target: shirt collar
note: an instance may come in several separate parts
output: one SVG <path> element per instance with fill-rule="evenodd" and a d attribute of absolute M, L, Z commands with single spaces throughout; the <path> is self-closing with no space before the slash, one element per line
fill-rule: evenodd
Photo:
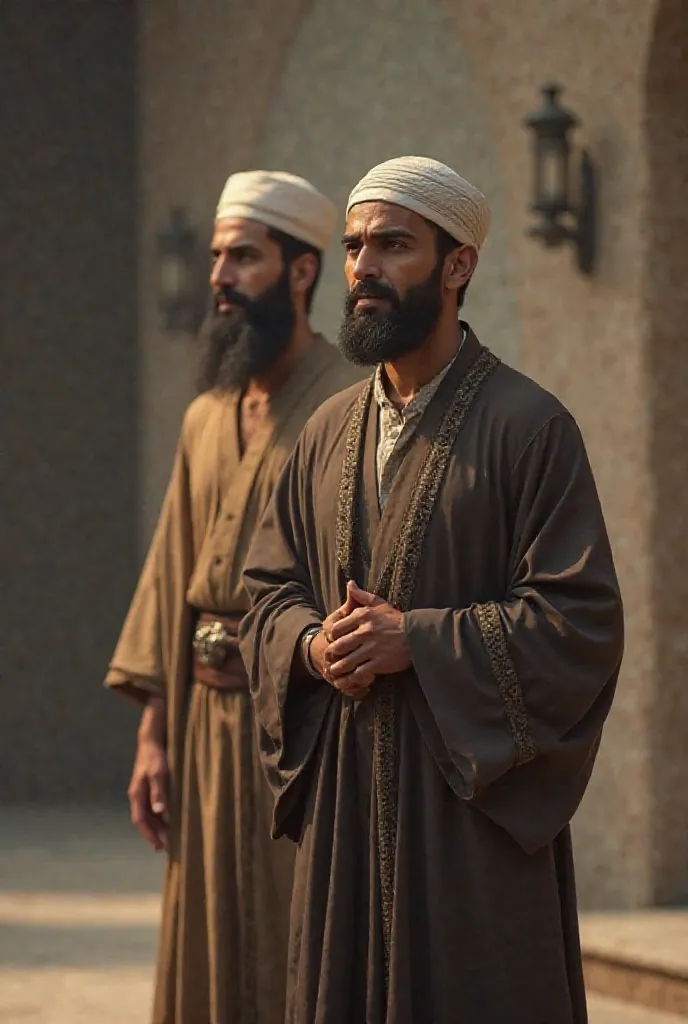
<path fill-rule="evenodd" d="M 374 379 L 374 398 L 380 409 L 391 410 L 406 420 L 418 418 L 423 413 L 436 393 L 440 385 L 454 363 L 463 345 L 467 332 L 463 328 L 461 342 L 454 358 L 427 384 L 420 388 L 400 413 L 396 408 L 387 395 L 385 387 L 385 377 L 383 363 L 377 366 Z"/>

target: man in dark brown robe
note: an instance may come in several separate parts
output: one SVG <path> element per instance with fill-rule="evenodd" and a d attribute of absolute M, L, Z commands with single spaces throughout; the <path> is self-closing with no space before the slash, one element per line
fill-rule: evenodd
<path fill-rule="evenodd" d="M 311 330 L 308 313 L 337 211 L 305 180 L 283 173 L 247 172 L 230 177 L 219 204 L 212 248 L 213 311 L 202 331 L 201 392 L 185 415 L 173 472 L 153 542 L 106 680 L 109 686 L 145 704 L 129 793 L 133 821 L 156 849 L 166 848 L 168 856 L 153 1024 L 283 1024 L 293 854 L 290 842 L 272 843 L 268 834 L 273 802 L 259 764 L 249 689 L 235 640 L 238 623 L 248 604 L 241 577 L 248 546 L 281 470 L 308 416 L 326 399 L 358 378 L 335 348 Z"/>
<path fill-rule="evenodd" d="M 490 222 L 484 197 L 446 166 L 424 158 L 403 158 L 375 167 L 351 193 L 344 240 L 349 293 L 339 339 L 346 356 L 377 368 L 371 380 L 329 400 L 306 425 L 253 542 L 244 577 L 252 606 L 239 631 L 259 724 L 262 763 L 275 797 L 273 833 L 298 843 L 291 919 L 287 1024 L 583 1024 L 586 1018 L 569 824 L 587 786 L 615 687 L 623 646 L 622 606 L 604 521 L 583 442 L 573 418 L 555 397 L 498 360 L 456 316 Z"/>

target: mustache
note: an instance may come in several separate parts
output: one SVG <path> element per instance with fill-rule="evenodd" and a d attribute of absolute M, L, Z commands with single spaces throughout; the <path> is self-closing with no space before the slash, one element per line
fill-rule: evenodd
<path fill-rule="evenodd" d="M 252 304 L 246 295 L 228 286 L 220 286 L 215 289 L 213 297 L 214 305 L 216 311 L 220 303 L 227 303 L 239 308 L 246 309 Z"/>
<path fill-rule="evenodd" d="M 401 302 L 398 294 L 392 287 L 374 280 L 366 280 L 357 282 L 349 292 L 346 298 L 346 313 L 352 313 L 358 300 L 365 298 L 386 300 L 389 301 L 393 309 L 399 309 Z"/>

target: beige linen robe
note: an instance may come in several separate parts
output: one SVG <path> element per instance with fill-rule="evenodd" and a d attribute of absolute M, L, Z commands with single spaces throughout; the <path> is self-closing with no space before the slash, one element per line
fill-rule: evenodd
<path fill-rule="evenodd" d="M 383 510 L 379 507 L 376 465 L 378 410 L 370 385 L 355 387 L 327 402 L 304 429 L 248 555 L 245 582 L 253 604 L 240 629 L 259 726 L 261 757 L 275 797 L 274 832 L 297 842 L 290 940 L 287 1022 L 294 1024 L 584 1024 L 586 1018 L 569 824 L 587 786 L 614 691 L 623 648 L 622 606 L 606 529 L 583 441 L 572 417 L 554 397 L 496 359 L 471 334 L 430 401 L 398 466 Z M 366 699 L 355 702 L 299 669 L 298 636 L 342 604 L 349 578 L 402 610 L 412 667 L 401 674 L 378 677 Z"/>
<path fill-rule="evenodd" d="M 194 401 L 186 413 L 170 483 L 146 563 L 107 676 L 106 685 L 142 700 L 153 690 L 164 694 L 167 702 L 167 736 L 170 777 L 171 826 L 153 1024 L 283 1024 L 287 936 L 293 862 L 291 844 L 270 840 L 271 801 L 256 753 L 250 694 L 217 691 L 191 681 L 191 643 L 195 610 L 240 614 L 248 608 L 241 577 L 247 549 L 284 463 L 308 417 L 324 400 L 360 377 L 323 338 L 319 338 L 273 399 L 270 418 L 241 457 L 238 426 L 239 394 L 206 393 Z"/>

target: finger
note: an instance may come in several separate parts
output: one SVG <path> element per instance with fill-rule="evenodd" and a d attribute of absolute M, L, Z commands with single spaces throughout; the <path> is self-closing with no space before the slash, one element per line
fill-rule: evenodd
<path fill-rule="evenodd" d="M 347 593 L 343 604 L 324 619 L 323 627 L 326 631 L 332 628 L 337 622 L 351 614 L 359 606 L 347 588 Z"/>
<path fill-rule="evenodd" d="M 159 851 L 160 850 L 167 849 L 168 841 L 168 834 L 169 830 L 167 821 L 160 817 L 156 817 L 152 820 L 151 825 L 156 837 L 156 844 L 154 848 Z"/>
<path fill-rule="evenodd" d="M 341 618 L 345 617 L 345 613 L 342 607 L 328 615 L 323 623 L 323 628 L 326 632 L 333 627 Z"/>
<path fill-rule="evenodd" d="M 151 792 L 149 779 L 144 776 L 136 776 L 131 782 L 128 791 L 128 795 L 130 807 L 130 816 L 132 823 L 142 836 L 156 851 L 162 849 L 166 840 L 166 824 L 161 818 L 157 819 L 152 812 L 150 801 Z M 164 838 L 160 833 L 165 832 Z"/>
<path fill-rule="evenodd" d="M 347 611 L 346 613 L 343 607 L 334 612 L 325 619 L 322 626 L 324 635 L 329 645 L 332 641 L 332 630 L 338 621 L 346 617 Z"/>
<path fill-rule="evenodd" d="M 323 623 L 323 629 L 327 631 L 331 630 L 337 623 L 348 616 L 347 615 L 351 613 L 345 609 L 344 605 L 326 618 Z"/>
<path fill-rule="evenodd" d="M 323 670 L 323 677 L 326 682 L 330 685 L 335 686 L 335 680 L 330 673 L 329 668 L 325 667 Z"/>
<path fill-rule="evenodd" d="M 150 800 L 152 811 L 157 815 L 164 815 L 167 810 L 167 781 L 165 773 L 161 772 L 153 775 L 149 778 Z"/>
<path fill-rule="evenodd" d="M 351 579 L 347 584 L 347 596 L 359 606 L 370 607 L 378 603 L 382 603 L 380 598 L 375 595 L 363 590 Z"/>
<path fill-rule="evenodd" d="M 345 617 L 334 624 L 330 631 L 332 642 L 350 634 L 360 627 L 365 610 L 361 608 L 356 608 L 351 614 Z"/>
<path fill-rule="evenodd" d="M 359 679 L 351 675 L 346 682 L 342 684 L 337 684 L 337 688 L 343 695 L 357 699 L 361 699 L 364 695 L 368 693 L 374 681 L 372 677 L 364 683 Z"/>
<path fill-rule="evenodd" d="M 130 796 L 130 815 L 132 823 L 147 842 L 156 850 L 160 849 L 160 843 L 154 823 L 149 815 L 146 803 L 140 795 Z"/>
<path fill-rule="evenodd" d="M 348 676 L 336 681 L 335 687 L 343 692 L 352 690 L 369 689 L 375 680 L 374 676 L 368 673 L 361 675 L 357 675 L 353 673 Z"/>
<path fill-rule="evenodd" d="M 367 696 L 369 692 L 369 687 L 356 689 L 352 688 L 344 695 L 356 701 L 361 701 Z"/>
<path fill-rule="evenodd" d="M 341 608 L 345 615 L 349 615 L 355 608 L 360 606 L 356 598 L 356 584 L 351 580 L 347 585 L 347 590 L 346 599 Z"/>
<path fill-rule="evenodd" d="M 334 679 L 337 680 L 352 674 L 357 670 L 364 670 L 367 666 L 369 671 L 371 660 L 371 653 L 368 645 L 364 644 L 344 658 L 340 659 L 333 663 L 329 664 L 328 670 Z"/>
<path fill-rule="evenodd" d="M 374 682 L 376 677 L 374 673 L 370 671 L 369 665 L 364 665 L 346 675 L 340 676 L 333 679 L 333 685 L 339 689 L 346 688 L 350 686 L 357 688 L 363 686 L 370 686 Z"/>
<path fill-rule="evenodd" d="M 324 653 L 325 660 L 330 664 L 344 657 L 357 649 L 364 642 L 364 638 L 361 634 L 360 629 L 352 633 L 333 642 L 327 647 Z"/>

